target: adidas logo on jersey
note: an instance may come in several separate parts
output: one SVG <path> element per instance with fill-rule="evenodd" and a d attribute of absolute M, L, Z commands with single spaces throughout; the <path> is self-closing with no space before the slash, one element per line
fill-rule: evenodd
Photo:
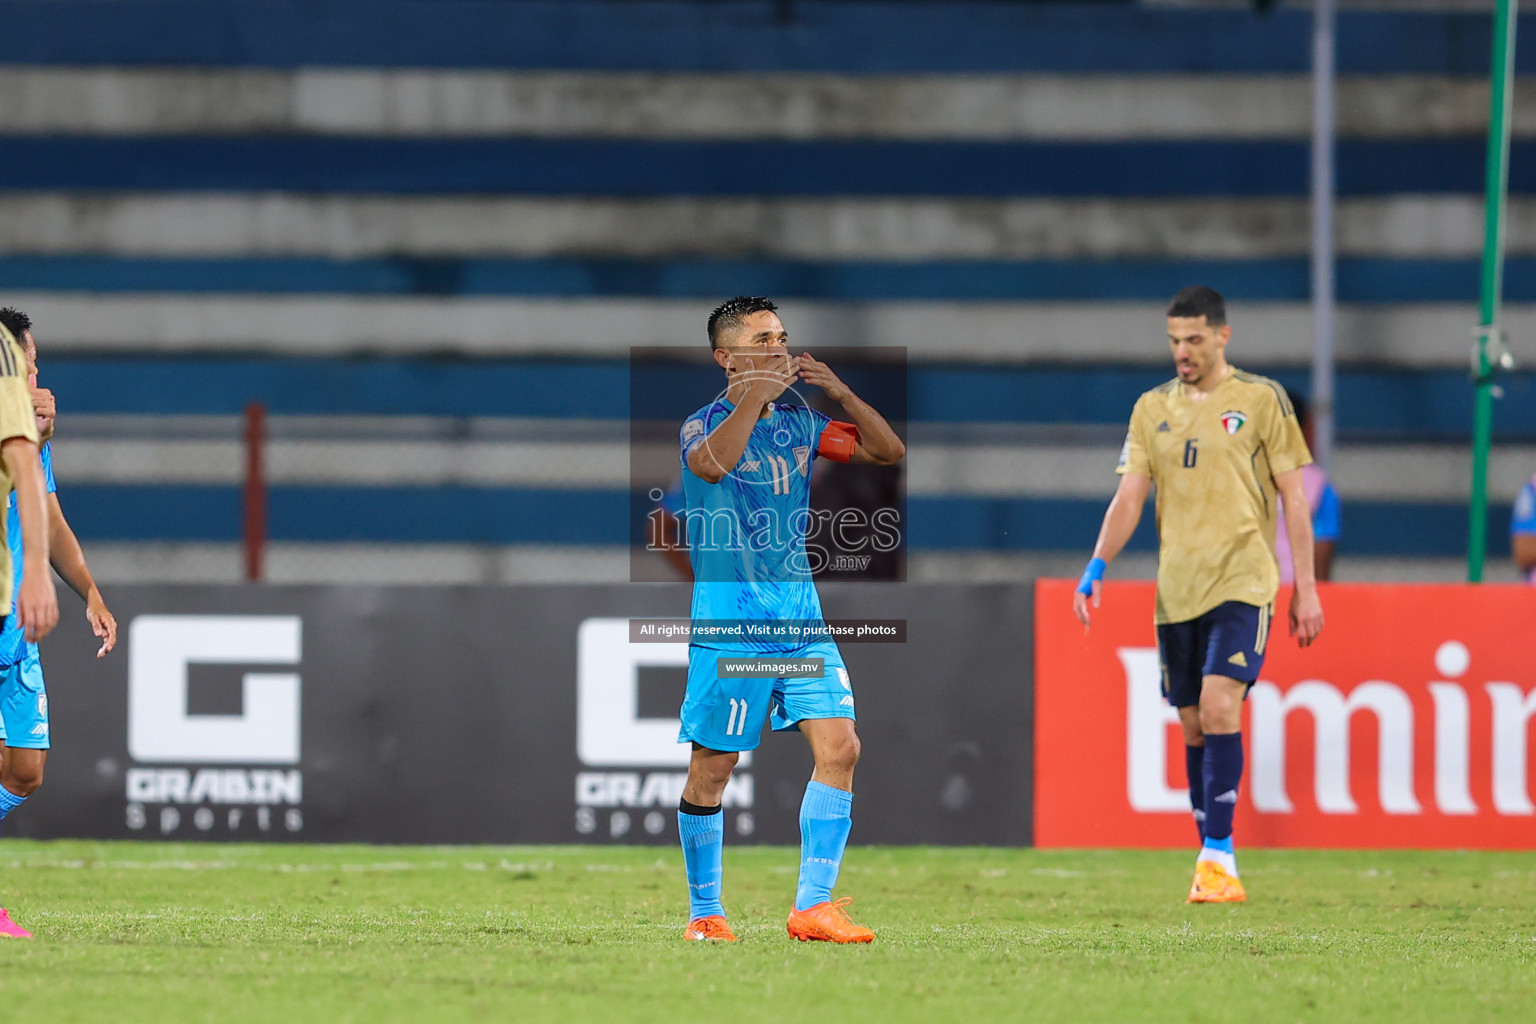
<path fill-rule="evenodd" d="M 851 695 L 843 697 L 839 703 L 841 706 L 854 707 L 854 699 Z"/>
<path fill-rule="evenodd" d="M 1160 423 L 1155 432 L 1170 432 L 1171 428 L 1166 420 Z"/>
<path fill-rule="evenodd" d="M 1246 668 L 1247 664 L 1246 658 L 1243 652 L 1239 651 L 1227 659 L 1228 663 L 1241 667 Z"/>
<path fill-rule="evenodd" d="M 758 472 L 761 468 L 761 460 L 743 460 L 740 466 L 741 472 Z"/>

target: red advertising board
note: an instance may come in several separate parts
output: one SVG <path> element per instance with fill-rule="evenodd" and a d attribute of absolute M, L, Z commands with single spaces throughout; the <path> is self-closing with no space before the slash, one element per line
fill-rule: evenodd
<path fill-rule="evenodd" d="M 1532 756 L 1536 706 L 1536 588 L 1510 586 L 1333 584 L 1322 588 L 1326 627 L 1316 644 L 1302 651 L 1283 631 L 1289 590 L 1281 590 L 1264 669 L 1245 706 L 1243 730 L 1247 762 L 1236 819 L 1236 839 L 1244 847 L 1536 849 L 1536 779 Z M 1107 583 L 1088 632 L 1071 613 L 1072 581 L 1041 580 L 1036 587 L 1036 844 L 1043 847 L 1187 847 L 1196 841 L 1187 798 L 1182 740 L 1175 712 L 1163 701 L 1153 622 L 1154 588 L 1150 582 Z"/>

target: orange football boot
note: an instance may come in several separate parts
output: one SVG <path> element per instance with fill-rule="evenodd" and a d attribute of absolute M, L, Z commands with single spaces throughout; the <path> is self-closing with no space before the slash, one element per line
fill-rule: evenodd
<path fill-rule="evenodd" d="M 1189 903 L 1238 903 L 1247 901 L 1245 890 L 1239 878 L 1226 872 L 1224 868 L 1212 861 L 1198 861 L 1194 879 L 1188 898 Z"/>
<path fill-rule="evenodd" d="M 804 910 L 792 910 L 787 922 L 787 931 L 790 936 L 801 941 L 825 941 L 837 943 L 868 943 L 874 940 L 875 934 L 872 930 L 854 924 L 849 918 L 844 908 L 852 902 L 852 897 L 845 897 L 833 902 L 823 902 Z"/>
<path fill-rule="evenodd" d="M 725 917 L 717 915 L 690 920 L 685 930 L 684 939 L 692 941 L 712 941 L 737 942 L 737 938 L 730 929 Z"/>

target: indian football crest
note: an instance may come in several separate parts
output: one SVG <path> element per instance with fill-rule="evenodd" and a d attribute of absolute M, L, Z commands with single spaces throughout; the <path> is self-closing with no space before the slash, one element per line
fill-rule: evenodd
<path fill-rule="evenodd" d="M 1229 435 L 1234 435 L 1246 424 L 1247 416 L 1241 411 L 1227 411 L 1222 414 L 1220 419 L 1222 424 Z"/>
<path fill-rule="evenodd" d="M 798 446 L 792 449 L 795 457 L 797 469 L 802 477 L 806 477 L 808 472 L 811 450 L 808 446 Z"/>

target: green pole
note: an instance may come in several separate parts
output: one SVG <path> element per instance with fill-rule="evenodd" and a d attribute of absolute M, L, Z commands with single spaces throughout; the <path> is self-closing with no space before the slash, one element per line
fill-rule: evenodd
<path fill-rule="evenodd" d="M 1498 369 L 1509 364 L 1498 329 L 1504 265 L 1504 234 L 1511 124 L 1512 92 L 1517 0 L 1497 0 L 1494 29 L 1486 177 L 1485 236 L 1481 272 L 1480 323 L 1474 356 L 1474 382 L 1475 388 L 1472 480 L 1469 516 L 1468 579 L 1475 584 L 1482 581 L 1487 542 L 1487 471 L 1495 393 L 1494 379 Z"/>

